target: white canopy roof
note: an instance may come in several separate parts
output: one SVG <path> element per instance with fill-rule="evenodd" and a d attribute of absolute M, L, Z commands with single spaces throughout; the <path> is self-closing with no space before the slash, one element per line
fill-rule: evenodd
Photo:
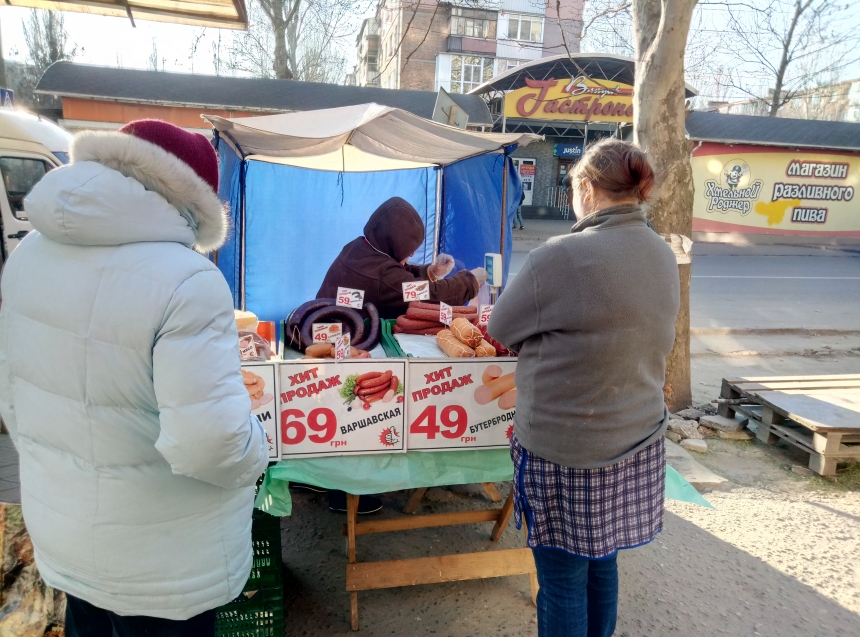
<path fill-rule="evenodd" d="M 371 103 L 360 105 L 246 118 L 224 118 L 212 115 L 203 116 L 233 148 L 245 156 L 326 170 L 354 170 L 369 171 L 416 167 L 416 165 L 447 165 L 472 156 L 498 151 L 511 144 L 525 145 L 542 138 L 532 134 L 498 134 L 464 131 L 428 120 L 402 110 Z M 298 158 L 317 158 L 313 161 Z M 340 149 L 352 147 L 350 151 Z"/>

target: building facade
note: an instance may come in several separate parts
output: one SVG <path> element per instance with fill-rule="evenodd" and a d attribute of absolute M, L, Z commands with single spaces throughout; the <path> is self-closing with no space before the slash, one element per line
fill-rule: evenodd
<path fill-rule="evenodd" d="M 837 83 L 797 93 L 778 110 L 777 117 L 787 118 L 860 123 L 860 78 Z M 719 103 L 711 103 L 707 110 L 728 114 L 766 116 L 769 110 L 769 104 L 762 100 L 742 100 L 742 101 Z"/>
<path fill-rule="evenodd" d="M 486 100 L 492 116 L 494 132 L 527 132 L 545 136 L 544 140 L 515 151 L 513 157 L 523 182 L 524 191 L 523 214 L 524 218 L 570 218 L 571 211 L 561 183 L 579 160 L 588 144 L 607 136 L 627 137 L 632 132 L 635 65 L 633 59 L 607 54 L 563 54 L 521 63 L 472 90 L 472 95 L 480 95 Z"/>
<path fill-rule="evenodd" d="M 440 2 L 436 0 L 380 0 L 375 17 L 365 20 L 356 40 L 358 62 L 353 73 L 347 77 L 347 83 L 396 89 L 435 90 L 442 88 L 451 93 L 467 93 L 498 75 L 527 62 L 567 52 L 578 53 L 584 0 L 560 0 L 560 15 L 554 3 L 537 3 L 532 0 L 496 0 Z"/>
<path fill-rule="evenodd" d="M 806 120 L 700 112 L 693 112 L 685 119 L 687 135 L 693 144 L 692 164 L 695 193 L 693 212 L 693 240 L 732 243 L 738 235 L 759 242 L 842 243 L 856 245 L 860 242 L 860 204 L 854 192 L 860 183 L 860 123 Z"/>
<path fill-rule="evenodd" d="M 432 91 L 387 90 L 375 87 L 359 87 L 285 80 L 225 77 L 197 74 L 172 73 L 93 66 L 63 61 L 55 63 L 46 70 L 35 90 L 36 95 L 50 96 L 61 104 L 55 116 L 61 126 L 72 132 L 91 129 L 114 130 L 133 120 L 148 118 L 162 119 L 192 131 L 209 134 L 210 128 L 200 115 L 216 115 L 227 118 L 249 117 L 279 113 L 326 109 L 372 103 L 398 108 L 428 119 L 433 116 L 438 94 Z M 491 127 L 492 119 L 485 101 L 476 95 L 454 95 L 454 101 L 477 127 Z"/>

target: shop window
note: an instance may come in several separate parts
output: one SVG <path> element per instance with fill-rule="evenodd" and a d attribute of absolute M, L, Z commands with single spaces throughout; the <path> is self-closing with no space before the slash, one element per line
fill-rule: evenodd
<path fill-rule="evenodd" d="M 508 21 L 506 35 L 508 39 L 525 41 L 530 42 L 542 42 L 543 18 L 535 16 L 525 16 L 509 15 L 507 18 Z"/>
<path fill-rule="evenodd" d="M 474 56 L 453 56 L 451 63 L 451 77 L 450 92 L 455 93 L 466 93 L 487 81 L 493 76 L 494 58 L 485 58 Z"/>
<path fill-rule="evenodd" d="M 23 201 L 33 187 L 51 168 L 45 162 L 40 160 L 11 157 L 1 157 L 0 162 L 0 173 L 3 179 L 7 197 L 12 214 L 19 220 L 27 220 L 23 205 Z"/>

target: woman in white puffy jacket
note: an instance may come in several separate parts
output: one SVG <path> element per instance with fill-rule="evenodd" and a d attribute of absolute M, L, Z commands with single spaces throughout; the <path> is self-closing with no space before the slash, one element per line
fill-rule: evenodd
<path fill-rule="evenodd" d="M 0 317 L 0 412 L 19 451 L 23 514 L 35 548 L 36 562 L 46 583 L 69 594 L 66 635 L 96 637 L 150 635 L 215 635 L 215 609 L 239 595 L 252 563 L 250 533 L 254 483 L 266 467 L 268 453 L 264 430 L 250 412 L 250 400 L 242 382 L 231 294 L 221 273 L 201 254 L 221 246 L 228 227 L 217 195 L 218 170 L 216 153 L 205 138 L 161 121 L 143 119 L 111 133 L 84 133 L 73 140 L 71 165 L 50 171 L 25 199 L 25 209 L 34 229 L 13 252 L 3 272 Z"/>

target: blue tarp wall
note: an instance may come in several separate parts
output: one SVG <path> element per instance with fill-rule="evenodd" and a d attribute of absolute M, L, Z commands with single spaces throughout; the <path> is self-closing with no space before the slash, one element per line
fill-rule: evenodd
<path fill-rule="evenodd" d="M 483 267 L 486 253 L 500 253 L 501 225 L 500 221 L 503 172 L 505 165 L 508 171 L 507 192 L 507 206 L 505 239 L 503 283 L 507 282 L 512 249 L 512 222 L 522 194 L 521 180 L 508 154 L 513 151 L 511 147 L 506 154 L 489 154 L 467 159 L 445 167 L 443 171 L 443 202 L 440 238 L 440 251 L 450 254 L 467 269 Z"/>
<path fill-rule="evenodd" d="M 218 264 L 233 293 L 235 307 L 239 307 L 240 228 L 241 194 L 244 185 L 245 199 L 245 307 L 263 320 L 281 321 L 299 304 L 314 298 L 329 267 L 345 245 L 361 235 L 368 217 L 387 199 L 398 195 L 413 205 L 425 223 L 425 244 L 416 251 L 411 263 L 431 263 L 433 256 L 438 168 L 428 168 L 360 173 L 318 171 L 255 160 L 243 162 L 222 139 L 219 144 L 221 179 L 220 198 L 230 205 L 231 227 L 227 242 L 218 252 Z M 503 155 L 478 156 L 443 168 L 443 209 L 439 248 L 470 269 L 483 265 L 485 252 L 499 252 Z M 509 158 L 508 229 L 520 199 L 521 184 Z M 511 237 L 507 230 L 505 277 L 510 257 Z"/>

